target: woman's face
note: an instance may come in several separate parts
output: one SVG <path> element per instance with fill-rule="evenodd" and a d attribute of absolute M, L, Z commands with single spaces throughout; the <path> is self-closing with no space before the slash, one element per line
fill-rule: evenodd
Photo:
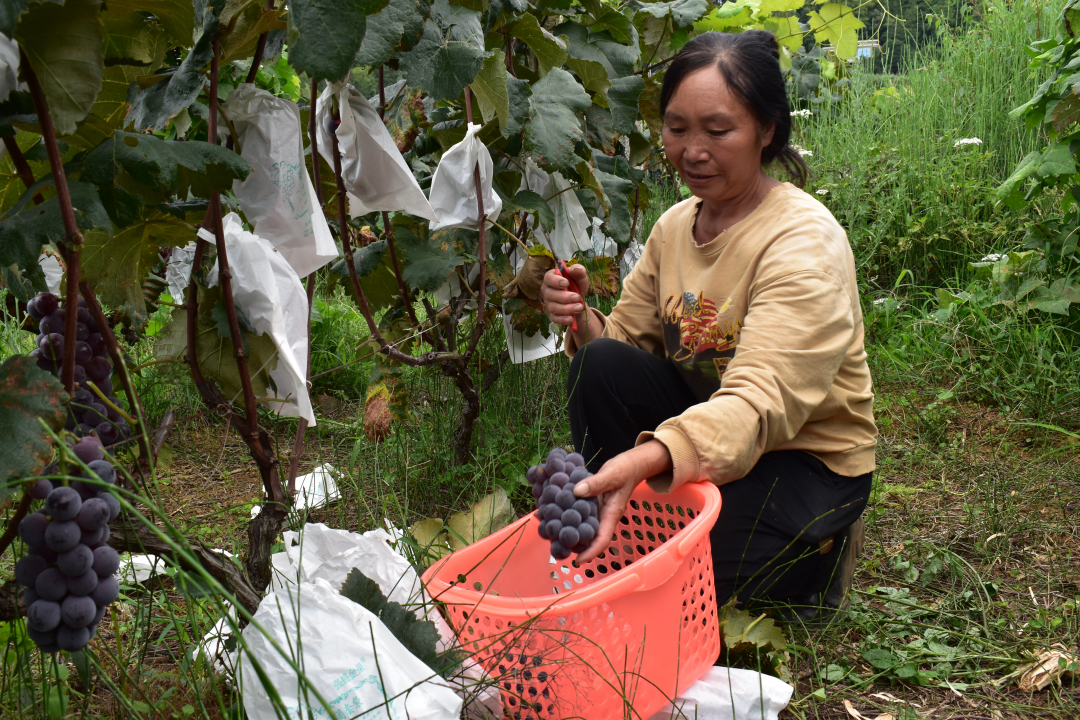
<path fill-rule="evenodd" d="M 667 155 L 692 193 L 708 202 L 723 203 L 735 201 L 756 189 L 761 177 L 761 150 L 771 142 L 774 128 L 771 124 L 762 131 L 750 110 L 729 90 L 718 68 L 714 65 L 689 74 L 679 86 L 667 105 L 663 127 L 663 141 Z"/>

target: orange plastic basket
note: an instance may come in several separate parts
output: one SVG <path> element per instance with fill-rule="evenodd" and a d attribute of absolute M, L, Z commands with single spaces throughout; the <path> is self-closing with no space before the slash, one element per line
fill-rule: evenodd
<path fill-rule="evenodd" d="M 714 484 L 704 482 L 685 485 L 663 496 L 640 484 L 608 548 L 595 560 L 579 567 L 569 560 L 557 561 L 550 555 L 549 542 L 537 535 L 538 518 L 534 512 L 498 532 L 435 563 L 423 576 L 430 595 L 447 606 L 450 623 L 462 644 L 500 685 L 507 717 L 520 720 L 647 718 L 700 677 L 718 658 L 720 644 L 709 533 L 720 511 L 721 496 Z"/>

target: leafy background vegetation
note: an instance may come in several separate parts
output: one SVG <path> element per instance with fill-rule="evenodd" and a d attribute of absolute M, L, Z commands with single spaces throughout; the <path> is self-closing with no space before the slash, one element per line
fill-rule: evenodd
<path fill-rule="evenodd" d="M 797 142 L 808 154 L 814 192 L 847 228 L 858 262 L 882 438 L 868 525 L 867 551 L 857 571 L 853 611 L 826 629 L 786 625 L 787 659 L 797 690 L 788 717 L 846 718 L 845 699 L 870 717 L 886 712 L 906 720 L 928 717 L 1072 718 L 1080 715 L 1080 694 L 1070 678 L 1032 695 L 1016 690 L 1017 670 L 1054 642 L 1075 650 L 1080 634 L 1077 523 L 1080 483 L 1076 450 L 1080 309 L 1066 301 L 1075 266 L 1062 244 L 1047 246 L 1046 222 L 1076 228 L 1061 203 L 1065 185 L 1010 203 L 997 191 L 1032 154 L 1045 151 L 1055 130 L 1008 114 L 1034 96 L 1055 69 L 1053 57 L 1030 67 L 1029 43 L 1053 36 L 1061 3 L 987 1 L 983 3 L 867 5 L 857 11 L 886 47 L 885 59 L 839 70 L 839 102 L 816 102 L 793 89 L 794 103 L 813 114 L 797 119 Z M 526 466 L 553 445 L 570 443 L 563 402 L 567 360 L 560 355 L 504 370 L 493 391 L 483 395 L 470 462 L 456 464 L 451 450 L 460 401 L 452 382 L 431 368 L 404 369 L 400 381 L 410 408 L 381 443 L 371 442 L 363 430 L 364 403 L 374 363 L 363 347 L 370 330 L 340 283 L 320 278 L 313 326 L 312 373 L 321 422 L 310 434 L 302 472 L 327 461 L 344 470 L 343 501 L 303 519 L 359 530 L 451 514 L 501 485 L 522 513 L 530 500 L 522 478 Z M 0 625 L 3 646 L 0 716 L 172 717 L 240 717 L 238 697 L 200 658 L 198 640 L 223 612 L 220 604 L 168 574 L 147 585 L 127 584 L 110 633 L 102 633 L 95 668 L 43 665 L 12 622 Z M 239 552 L 259 484 L 243 444 L 211 415 L 178 425 L 159 468 L 160 512 L 179 530 L 215 546 Z M 152 425 L 170 411 L 183 418 L 202 412 L 199 396 L 183 367 L 161 364 L 142 368 L 136 380 Z M 643 218 L 643 231 L 682 193 L 669 174 L 658 168 L 646 181 L 654 202 Z M 304 101 L 306 91 L 286 62 L 261 69 L 259 85 Z M 4 356 L 30 350 L 30 337 L 8 316 L 2 330 Z M 503 338 L 485 335 L 475 360 L 479 367 L 497 361 Z M 128 349 L 136 366 L 153 360 L 153 336 L 135 340 Z M 279 445 L 291 444 L 294 422 L 265 418 Z M 369 73 L 353 72 L 358 86 L 378 89 Z M 150 332 L 172 312 L 163 304 L 151 318 Z M 8 157 L 0 170 L 18 183 Z"/>

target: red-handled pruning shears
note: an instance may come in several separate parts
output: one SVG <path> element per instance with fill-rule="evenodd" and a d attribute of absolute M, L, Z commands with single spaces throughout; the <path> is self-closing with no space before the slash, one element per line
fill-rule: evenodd
<path fill-rule="evenodd" d="M 557 266 L 556 271 L 568 281 L 570 291 L 579 295 L 584 303 L 583 296 L 575 282 L 572 278 L 564 261 L 563 261 L 553 254 Z M 571 315 L 571 329 L 575 332 L 579 329 L 576 317 Z"/>

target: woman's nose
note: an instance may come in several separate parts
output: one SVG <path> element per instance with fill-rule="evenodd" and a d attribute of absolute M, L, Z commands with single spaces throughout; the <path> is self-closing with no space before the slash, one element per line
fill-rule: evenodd
<path fill-rule="evenodd" d="M 696 164 L 706 162 L 711 158 L 705 137 L 699 134 L 695 133 L 689 137 L 685 147 L 684 154 L 685 159 Z"/>

